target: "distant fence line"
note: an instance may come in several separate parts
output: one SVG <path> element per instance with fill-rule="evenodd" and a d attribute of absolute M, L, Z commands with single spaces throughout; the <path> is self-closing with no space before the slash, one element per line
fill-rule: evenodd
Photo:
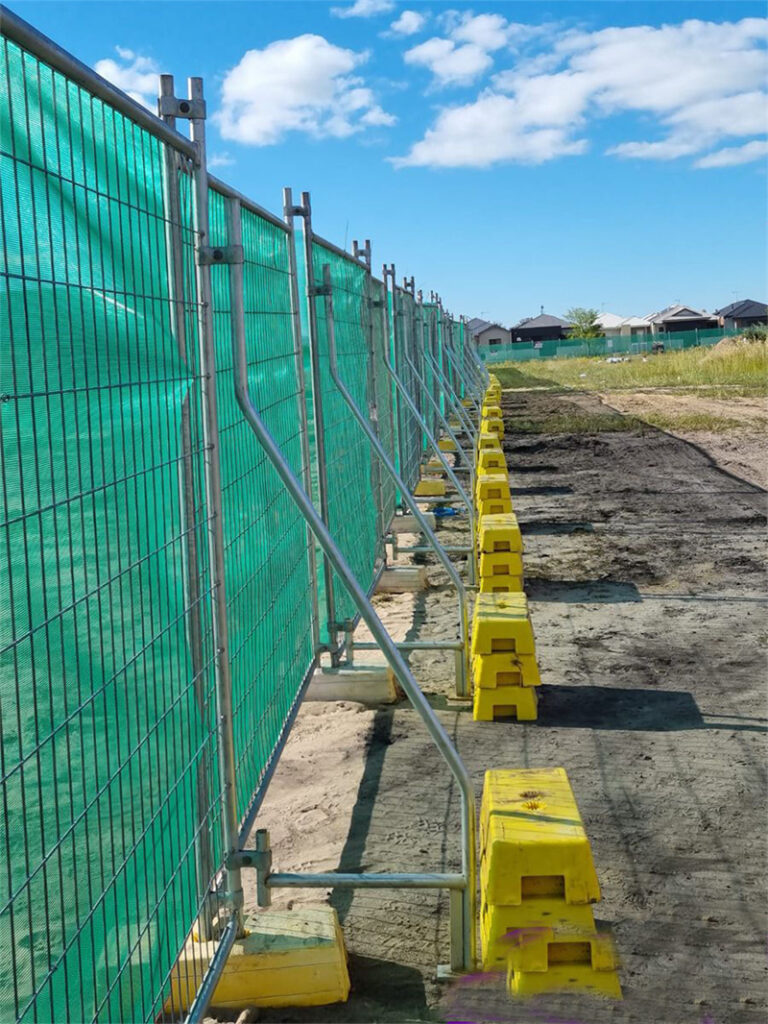
<path fill-rule="evenodd" d="M 541 359 L 585 357 L 603 357 L 650 352 L 655 344 L 662 343 L 665 351 L 681 350 L 699 346 L 712 346 L 725 337 L 736 336 L 743 332 L 737 330 L 714 329 L 660 334 L 649 333 L 631 336 L 613 336 L 586 341 L 582 339 L 551 340 L 538 343 L 518 343 L 490 348 L 479 348 L 478 353 L 485 363 L 490 364 L 513 361 L 518 362 Z"/>

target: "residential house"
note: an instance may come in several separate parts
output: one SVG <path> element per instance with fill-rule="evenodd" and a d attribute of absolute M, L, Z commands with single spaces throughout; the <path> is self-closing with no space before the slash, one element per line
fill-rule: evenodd
<path fill-rule="evenodd" d="M 738 330 L 752 325 L 768 322 L 768 305 L 754 300 L 746 299 L 731 303 L 725 307 L 715 311 L 721 326 L 729 330 L 734 329 Z"/>
<path fill-rule="evenodd" d="M 620 335 L 621 331 L 621 326 L 624 321 L 624 317 L 608 312 L 603 312 L 596 318 L 596 323 L 607 337 Z"/>
<path fill-rule="evenodd" d="M 478 348 L 493 348 L 511 344 L 511 333 L 509 329 L 497 324 L 490 324 L 475 332 L 474 337 Z"/>
<path fill-rule="evenodd" d="M 510 329 L 512 342 L 534 342 L 550 340 L 562 340 L 568 337 L 568 333 L 573 325 L 562 319 L 542 312 L 539 316 L 524 319 Z"/>
<path fill-rule="evenodd" d="M 644 318 L 649 326 L 650 332 L 654 334 L 700 330 L 716 329 L 719 325 L 718 317 L 705 311 L 700 311 L 677 303 L 658 312 L 649 315 Z"/>

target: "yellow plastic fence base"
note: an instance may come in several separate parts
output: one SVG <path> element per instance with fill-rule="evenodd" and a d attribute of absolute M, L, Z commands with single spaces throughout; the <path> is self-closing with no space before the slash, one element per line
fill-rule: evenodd
<path fill-rule="evenodd" d="M 430 472 L 442 473 L 445 472 L 445 468 L 442 462 L 436 457 L 431 457 L 425 465 L 426 470 Z"/>
<path fill-rule="evenodd" d="M 433 480 L 425 479 L 418 482 L 414 490 L 414 496 L 421 497 L 441 497 L 445 496 L 446 490 L 446 485 L 444 481 L 440 480 Z"/>
<path fill-rule="evenodd" d="M 527 600 L 524 593 L 494 594 L 481 594 L 476 598 L 472 627 L 471 655 L 490 654 L 512 651 L 519 654 L 536 654 L 532 627 L 528 614 Z"/>
<path fill-rule="evenodd" d="M 512 935 L 508 962 L 515 972 L 530 973 L 543 973 L 554 967 L 567 964 L 589 967 L 596 971 L 615 971 L 617 966 L 615 950 L 610 935 L 595 933 L 594 928 L 555 931 L 551 926 L 538 925 L 518 930 Z"/>
<path fill-rule="evenodd" d="M 617 973 L 613 971 L 598 971 L 583 965 L 559 965 L 544 973 L 530 973 L 518 972 L 511 968 L 507 972 L 507 990 L 512 997 L 524 998 L 549 993 L 568 991 L 576 991 L 606 998 L 621 1000 L 623 996 Z"/>
<path fill-rule="evenodd" d="M 479 517 L 490 515 L 507 514 L 512 512 L 511 497 L 504 497 L 502 498 L 490 498 L 486 500 L 481 499 L 476 502 L 476 506 Z"/>
<path fill-rule="evenodd" d="M 486 400 L 481 408 L 481 417 L 484 419 L 502 419 L 502 411 L 499 405 L 494 400 Z"/>
<path fill-rule="evenodd" d="M 461 404 L 464 408 L 471 409 L 474 404 L 471 398 L 465 398 L 461 400 Z"/>
<path fill-rule="evenodd" d="M 455 452 L 457 449 L 456 445 L 452 439 L 448 438 L 443 438 L 438 441 L 438 447 L 441 451 L 446 452 Z"/>
<path fill-rule="evenodd" d="M 491 577 L 501 575 L 512 575 L 519 576 L 523 574 L 523 563 L 522 556 L 519 551 L 511 551 L 487 552 L 481 551 L 479 559 L 479 568 L 481 577 Z"/>
<path fill-rule="evenodd" d="M 503 454 L 498 434 L 481 430 L 478 434 L 477 446 L 479 450 L 494 450 Z"/>
<path fill-rule="evenodd" d="M 496 575 L 487 577 L 480 577 L 479 593 L 516 593 L 524 591 L 524 580 L 522 575 L 518 576 L 508 575 Z"/>
<path fill-rule="evenodd" d="M 506 472 L 507 468 L 506 461 L 502 449 L 482 449 L 478 454 L 477 465 L 478 473 L 487 473 L 497 471 Z"/>
<path fill-rule="evenodd" d="M 492 721 L 497 718 L 513 717 L 520 721 L 533 721 L 537 719 L 538 697 L 536 689 L 532 687 L 516 686 L 501 686 L 491 689 L 477 688 L 474 693 L 473 706 L 473 720 L 478 721 Z"/>
<path fill-rule="evenodd" d="M 472 667 L 474 687 L 490 689 L 500 686 L 541 686 L 541 678 L 535 655 L 522 655 L 510 652 L 495 654 L 481 655 L 473 659 Z"/>
<path fill-rule="evenodd" d="M 495 435 L 502 440 L 504 436 L 504 428 L 503 421 L 500 417 L 488 418 L 482 417 L 480 427 L 480 432 Z"/>
<path fill-rule="evenodd" d="M 520 906 L 504 906 L 482 903 L 481 908 L 480 931 L 483 971 L 505 968 L 521 933 L 528 934 L 533 927 L 551 927 L 555 933 L 566 934 L 580 933 L 589 935 L 596 933 L 592 905 L 568 905 L 563 899 L 532 897 L 524 900 Z"/>
<path fill-rule="evenodd" d="M 488 515 L 480 520 L 478 528 L 478 545 L 480 552 L 492 553 L 499 552 L 523 552 L 522 536 L 518 522 L 514 513 L 497 515 Z"/>
<path fill-rule="evenodd" d="M 530 892 L 532 877 L 540 894 L 564 899 L 568 904 L 586 904 L 600 900 L 600 891 L 589 842 L 565 771 L 561 768 L 525 770 L 495 770 L 486 772 L 480 816 L 480 880 L 482 897 L 485 902 L 509 906 L 522 904 L 524 891 Z M 477 690 L 476 693 L 493 693 L 493 690 Z M 537 692 L 532 688 L 521 688 L 526 692 Z"/>
<path fill-rule="evenodd" d="M 317 1006 L 346 1001 L 350 988 L 343 937 L 335 910 L 327 905 L 305 906 L 290 911 L 267 910 L 248 918 L 245 924 L 250 933 L 235 943 L 211 1001 L 212 1006 L 236 1010 L 252 1006 L 262 1007 Z M 215 953 L 216 944 L 189 940 L 170 979 L 171 993 L 166 1005 L 166 1013 L 188 1009 L 194 999 L 203 970 Z"/>
<path fill-rule="evenodd" d="M 492 499 L 510 499 L 509 480 L 506 472 L 499 473 L 488 473 L 478 474 L 475 486 L 475 495 L 477 502 Z"/>

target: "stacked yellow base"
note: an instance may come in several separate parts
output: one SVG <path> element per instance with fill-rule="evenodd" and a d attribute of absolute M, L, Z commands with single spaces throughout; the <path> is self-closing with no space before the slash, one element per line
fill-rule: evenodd
<path fill-rule="evenodd" d="M 478 548 L 481 553 L 514 552 L 522 554 L 523 550 L 522 534 L 516 516 L 510 512 L 505 514 L 487 515 L 478 523 Z"/>
<path fill-rule="evenodd" d="M 419 497 L 443 497 L 446 493 L 446 485 L 444 481 L 440 480 L 423 479 L 418 482 L 414 491 L 414 496 Z"/>
<path fill-rule="evenodd" d="M 535 655 L 525 655 L 512 652 L 503 652 L 498 654 L 481 655 L 474 658 L 472 666 L 474 686 L 486 689 L 491 689 L 501 686 L 541 686 L 541 679 Z"/>
<path fill-rule="evenodd" d="M 508 574 L 480 577 L 479 593 L 507 593 L 522 592 L 524 589 L 524 581 L 522 575 L 514 576 Z"/>
<path fill-rule="evenodd" d="M 236 1010 L 252 1007 L 320 1006 L 347 1000 L 350 987 L 343 937 L 335 910 L 327 905 L 301 907 L 291 911 L 267 910 L 246 919 L 248 934 L 235 942 L 224 970 L 211 999 L 212 1006 Z M 216 952 L 216 943 L 189 940 L 170 978 L 170 994 L 165 1007 L 168 1014 L 188 1009 L 197 991 L 203 971 Z"/>
<path fill-rule="evenodd" d="M 477 688 L 474 693 L 473 704 L 473 720 L 478 721 L 493 721 L 497 718 L 506 717 L 513 717 L 520 721 L 536 721 L 538 704 L 537 690 L 533 687 L 515 686 L 499 686 L 493 689 Z"/>
<path fill-rule="evenodd" d="M 488 473 L 498 471 L 506 474 L 506 461 L 503 452 L 500 448 L 490 448 L 480 450 L 478 454 L 477 463 L 478 474 Z"/>

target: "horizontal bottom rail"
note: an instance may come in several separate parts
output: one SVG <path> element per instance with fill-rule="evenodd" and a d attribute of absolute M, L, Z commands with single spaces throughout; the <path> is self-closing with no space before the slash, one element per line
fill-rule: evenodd
<path fill-rule="evenodd" d="M 397 545 L 397 553 L 434 553 L 431 547 L 421 545 L 413 546 L 405 546 Z M 470 546 L 446 546 L 443 550 L 449 554 L 468 554 L 472 553 L 474 549 Z"/>
<path fill-rule="evenodd" d="M 434 641 L 406 641 L 396 642 L 397 648 L 401 650 L 462 650 L 464 646 L 462 641 L 458 640 L 450 640 L 440 641 L 436 640 Z M 379 650 L 379 645 L 374 642 L 366 641 L 361 642 L 355 641 L 354 646 L 355 650 Z"/>
<path fill-rule="evenodd" d="M 466 886 L 466 879 L 459 874 L 417 873 L 338 873 L 329 872 L 314 874 L 290 873 L 272 873 L 266 877 L 265 884 L 270 888 L 295 887 L 303 888 L 307 887 L 330 888 L 336 887 L 357 888 L 405 888 L 448 889 L 463 890 Z M 243 861 L 240 866 L 249 867 L 247 863 Z"/>

